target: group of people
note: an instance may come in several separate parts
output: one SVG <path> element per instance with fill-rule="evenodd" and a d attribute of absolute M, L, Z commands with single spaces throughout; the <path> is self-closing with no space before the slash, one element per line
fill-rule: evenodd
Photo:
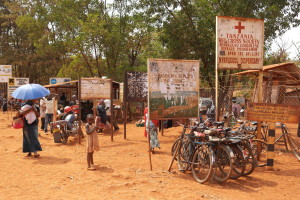
<path fill-rule="evenodd" d="M 45 97 L 40 99 L 28 100 L 22 103 L 21 107 L 17 114 L 14 118 L 22 118 L 23 122 L 23 153 L 27 153 L 28 157 L 32 156 L 36 158 L 40 156 L 39 151 L 42 151 L 42 148 L 38 138 L 39 134 L 38 132 L 39 118 L 41 118 L 41 129 L 48 135 L 48 127 L 53 120 L 54 112 L 57 112 L 57 110 L 54 106 L 54 102 L 58 95 L 49 95 Z M 101 99 L 98 104 L 93 111 L 96 111 L 96 120 L 93 114 L 88 114 L 86 119 L 87 123 L 85 129 L 87 136 L 87 156 L 88 170 L 95 170 L 95 167 L 93 159 L 93 152 L 99 150 L 99 144 L 97 136 L 97 132 L 101 132 L 111 121 L 111 103 L 109 99 L 105 100 Z M 63 108 L 62 107 L 63 112 L 61 116 L 74 111 L 71 107 L 75 106 L 80 102 L 73 98 L 70 104 Z M 113 122 L 114 129 L 118 130 L 119 128 L 117 124 Z"/>

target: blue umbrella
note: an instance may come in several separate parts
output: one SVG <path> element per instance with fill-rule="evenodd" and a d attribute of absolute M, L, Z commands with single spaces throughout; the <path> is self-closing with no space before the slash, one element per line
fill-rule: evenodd
<path fill-rule="evenodd" d="M 50 91 L 44 87 L 38 84 L 28 84 L 18 87 L 12 94 L 12 96 L 17 99 L 27 100 L 30 99 L 36 99 L 41 98 L 50 94 Z"/>

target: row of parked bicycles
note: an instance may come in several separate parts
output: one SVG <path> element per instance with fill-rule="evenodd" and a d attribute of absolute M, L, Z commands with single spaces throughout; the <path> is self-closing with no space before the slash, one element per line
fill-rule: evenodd
<path fill-rule="evenodd" d="M 203 183 L 215 180 L 219 182 L 223 182 L 229 179 L 236 179 L 242 176 L 247 176 L 254 172 L 255 168 L 258 167 L 266 166 L 267 140 L 267 124 L 262 124 L 262 137 L 259 139 L 256 138 L 257 122 L 241 121 L 239 127 L 235 129 L 225 127 L 223 122 L 214 122 L 212 127 L 205 126 L 204 123 L 193 126 L 181 125 L 183 127 L 183 131 L 177 140 L 173 144 L 171 152 L 173 156 L 173 159 L 177 160 L 179 171 L 184 172 L 191 171 L 194 178 L 198 183 Z M 286 126 L 282 123 L 276 124 L 282 128 L 282 133 L 275 141 L 279 141 L 284 140 L 286 143 L 286 148 L 288 151 L 288 145 L 299 161 L 300 159 L 300 146 L 292 136 Z"/>

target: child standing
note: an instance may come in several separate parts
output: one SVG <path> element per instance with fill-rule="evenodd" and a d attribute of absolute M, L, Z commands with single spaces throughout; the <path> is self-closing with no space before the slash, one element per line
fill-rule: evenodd
<path fill-rule="evenodd" d="M 92 114 L 88 114 L 87 117 L 87 123 L 85 127 L 87 136 L 87 162 L 88 166 L 87 170 L 95 170 L 95 167 L 93 159 L 93 155 L 94 151 L 98 151 L 100 149 L 99 147 L 98 136 L 96 131 L 98 130 L 98 127 L 94 125 L 94 118 Z"/>

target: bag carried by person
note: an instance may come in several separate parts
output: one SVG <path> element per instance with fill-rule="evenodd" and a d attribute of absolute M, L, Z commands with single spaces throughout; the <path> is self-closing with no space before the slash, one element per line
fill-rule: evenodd
<path fill-rule="evenodd" d="M 16 129 L 20 129 L 24 127 L 24 119 L 21 117 L 15 117 L 13 118 L 12 127 Z"/>

